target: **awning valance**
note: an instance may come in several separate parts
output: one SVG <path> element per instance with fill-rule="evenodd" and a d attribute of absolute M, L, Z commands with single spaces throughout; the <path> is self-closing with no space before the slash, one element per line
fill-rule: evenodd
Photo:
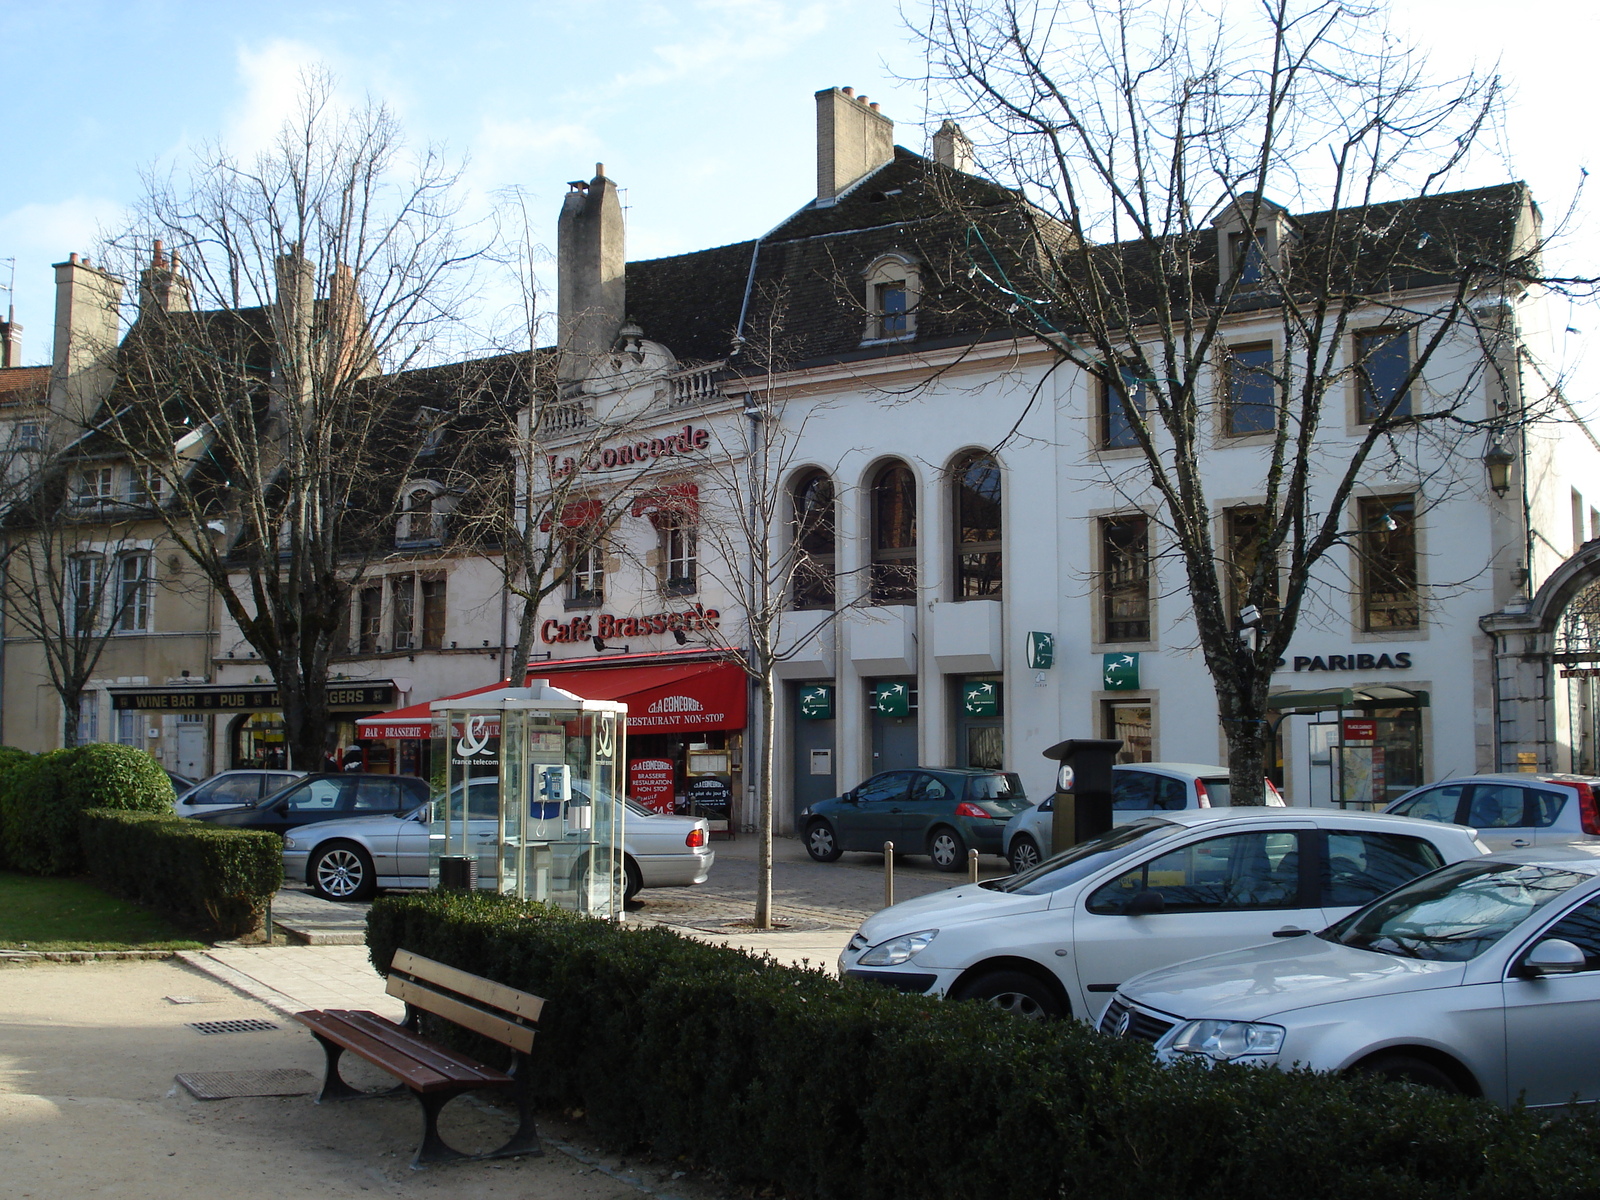
<path fill-rule="evenodd" d="M 553 685 L 591 700 L 614 700 L 628 703 L 628 731 L 635 733 L 679 732 L 744 728 L 747 721 L 747 675 L 737 666 L 724 662 L 653 664 L 606 668 L 591 667 L 586 658 L 583 669 L 567 669 L 555 663 L 537 665 L 535 674 L 549 678 Z"/>
<path fill-rule="evenodd" d="M 1335 688 L 1310 691 L 1289 691 L 1268 695 L 1267 704 L 1268 710 L 1280 712 L 1319 712 L 1343 709 L 1397 707 L 1430 707 L 1429 692 L 1392 686 L 1371 686 L 1363 688 Z"/>
<path fill-rule="evenodd" d="M 568 529 L 600 525 L 604 518 L 604 507 L 601 501 L 593 499 L 576 501 L 564 505 L 558 519 L 561 526 Z M 540 532 L 549 532 L 552 526 L 552 514 L 547 512 L 540 521 Z"/>
<path fill-rule="evenodd" d="M 690 519 L 698 519 L 699 512 L 698 489 L 694 483 L 683 482 L 661 486 L 643 493 L 635 499 L 632 509 L 632 516 L 649 515 L 653 523 L 663 514 L 680 515 Z"/>
<path fill-rule="evenodd" d="M 434 701 L 430 699 L 371 717 L 356 722 L 360 737 L 370 739 L 407 738 L 426 738 L 432 735 L 432 716 L 429 705 Z M 437 699 L 454 699 L 502 689 L 510 685 L 503 680 L 495 683 Z"/>

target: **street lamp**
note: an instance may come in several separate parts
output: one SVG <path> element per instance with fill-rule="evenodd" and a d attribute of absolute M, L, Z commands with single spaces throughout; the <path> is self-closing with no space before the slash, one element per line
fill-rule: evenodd
<path fill-rule="evenodd" d="M 1497 438 L 1492 439 L 1482 459 L 1488 475 L 1490 487 L 1498 497 L 1505 497 L 1510 485 L 1510 470 L 1514 460 L 1513 454 L 1505 448 Z"/>

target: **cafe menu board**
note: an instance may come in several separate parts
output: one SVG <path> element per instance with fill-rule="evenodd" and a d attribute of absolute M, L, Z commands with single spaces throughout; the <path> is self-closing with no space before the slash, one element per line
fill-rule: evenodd
<path fill-rule="evenodd" d="M 671 814 L 674 810 L 674 765 L 671 759 L 648 758 L 631 761 L 629 765 L 629 794 L 637 802 L 654 811 Z"/>
<path fill-rule="evenodd" d="M 732 795 L 730 781 L 725 778 L 714 776 L 695 778 L 688 787 L 692 814 L 714 820 L 728 820 L 730 816 Z"/>

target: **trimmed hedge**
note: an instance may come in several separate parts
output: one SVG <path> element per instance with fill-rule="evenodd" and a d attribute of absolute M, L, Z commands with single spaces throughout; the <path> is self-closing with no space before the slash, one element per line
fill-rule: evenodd
<path fill-rule="evenodd" d="M 0 758 L 0 846 L 7 864 L 22 872 L 53 875 L 80 873 L 85 867 L 79 839 L 79 816 L 85 809 L 96 808 L 171 814 L 174 795 L 170 781 L 150 754 L 120 745 L 94 744 L 73 749 L 59 750 L 14 761 Z"/>
<path fill-rule="evenodd" d="M 369 956 L 382 973 L 401 947 L 549 999 L 534 1050 L 533 1088 L 543 1102 L 583 1109 L 592 1129 L 616 1147 L 684 1157 L 735 1180 L 819 1200 L 1038 1200 L 1043 1197 L 1144 1200 L 1275 1200 L 1286 1195 L 1333 1200 L 1522 1200 L 1532 1189 L 1545 1198 L 1600 1195 L 1600 1118 L 1591 1113 L 1544 1116 L 1387 1083 L 1231 1066 L 1162 1068 L 1141 1043 L 1104 1037 L 1078 1022 L 1021 1022 L 985 1005 L 945 1002 L 784 966 L 654 928 L 628 928 L 502 897 L 434 894 L 377 900 L 368 920 Z M 482 1054 L 491 1049 L 451 1026 L 430 1031 Z"/>
<path fill-rule="evenodd" d="M 159 910 L 184 924 L 215 937 L 239 937 L 260 928 L 270 899 L 283 882 L 281 837 L 272 833 L 226 828 L 155 813 L 90 809 L 79 815 L 81 840 L 89 871 L 107 892 Z"/>

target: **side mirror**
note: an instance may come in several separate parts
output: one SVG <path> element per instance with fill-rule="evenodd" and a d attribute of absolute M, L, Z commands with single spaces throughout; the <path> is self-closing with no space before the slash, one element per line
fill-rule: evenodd
<path fill-rule="evenodd" d="M 1133 896 L 1125 910 L 1125 915 L 1132 916 L 1142 916 L 1163 913 L 1165 909 L 1165 901 L 1162 893 L 1150 889 L 1146 889 Z"/>
<path fill-rule="evenodd" d="M 841 796 L 841 800 L 848 803 L 855 804 L 859 803 L 858 794 L 856 789 L 852 789 Z"/>
<path fill-rule="evenodd" d="M 1043 812 L 1053 812 L 1053 796 L 1047 798 L 1039 804 L 1038 811 Z"/>
<path fill-rule="evenodd" d="M 1548 938 L 1537 943 L 1526 955 L 1521 964 L 1520 973 L 1526 977 L 1539 977 L 1580 972 L 1586 968 L 1586 956 L 1578 946 L 1567 940 L 1556 938 Z"/>

